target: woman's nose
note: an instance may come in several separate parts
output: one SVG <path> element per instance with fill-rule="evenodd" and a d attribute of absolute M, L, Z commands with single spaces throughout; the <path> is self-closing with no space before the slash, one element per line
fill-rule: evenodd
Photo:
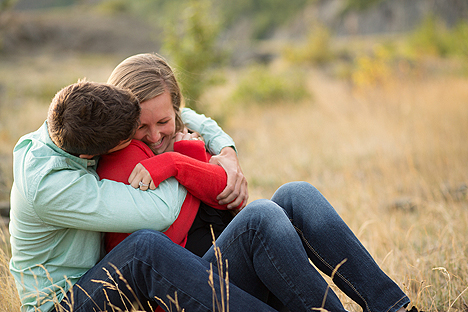
<path fill-rule="evenodd" d="M 155 130 L 154 128 L 149 130 L 147 135 L 148 139 L 151 143 L 154 143 L 159 141 L 161 137 L 160 133 L 156 128 Z"/>

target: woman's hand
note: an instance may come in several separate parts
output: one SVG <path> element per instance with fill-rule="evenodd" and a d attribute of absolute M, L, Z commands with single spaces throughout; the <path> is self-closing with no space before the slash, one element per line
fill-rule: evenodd
<path fill-rule="evenodd" d="M 241 205 L 240 210 L 247 204 L 248 198 L 248 183 L 241 169 L 235 150 L 230 147 L 224 147 L 219 155 L 211 156 L 210 163 L 222 166 L 227 175 L 227 187 L 216 197 L 220 205 L 227 205 L 227 209 L 233 209 Z"/>
<path fill-rule="evenodd" d="M 144 191 L 148 190 L 148 188 L 152 190 L 156 189 L 156 187 L 148 170 L 140 163 L 138 163 L 133 170 L 129 177 L 128 181 L 131 186 L 135 188 L 140 188 L 140 190 Z"/>
<path fill-rule="evenodd" d="M 176 133 L 174 142 L 175 141 L 176 142 L 183 140 L 203 140 L 203 139 L 197 132 L 189 133 L 187 128 L 183 128 L 185 129 L 181 132 Z"/>

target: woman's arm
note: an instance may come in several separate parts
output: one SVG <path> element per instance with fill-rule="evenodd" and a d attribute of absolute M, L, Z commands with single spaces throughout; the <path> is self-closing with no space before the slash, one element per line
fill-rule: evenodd
<path fill-rule="evenodd" d="M 120 182 L 128 183 L 129 177 L 137 164 L 141 162 L 149 172 L 156 186 L 165 180 L 171 177 L 175 177 L 192 195 L 211 206 L 220 209 L 226 209 L 226 205 L 219 205 L 215 197 L 226 187 L 226 174 L 222 167 L 207 163 L 207 158 L 203 141 L 196 140 L 175 142 L 174 149 L 181 152 L 188 153 L 199 160 L 174 152 L 169 152 L 155 156 L 149 148 L 141 141 L 134 140 L 127 148 L 102 156 L 97 171 L 101 179 L 108 179 Z M 138 184 L 132 186 L 137 187 Z"/>
<path fill-rule="evenodd" d="M 164 180 L 170 177 L 175 177 L 192 195 L 211 206 L 220 209 L 226 209 L 226 205 L 220 205 L 216 199 L 217 195 L 225 188 L 227 179 L 226 173 L 222 167 L 207 163 L 207 160 L 203 141 L 193 140 L 189 141 L 180 141 L 175 143 L 174 148 L 175 151 L 189 152 L 193 156 L 199 159 L 204 158 L 204 162 L 175 152 L 167 152 L 145 160 L 140 163 L 146 169 L 151 176 L 155 185 L 159 185 Z"/>

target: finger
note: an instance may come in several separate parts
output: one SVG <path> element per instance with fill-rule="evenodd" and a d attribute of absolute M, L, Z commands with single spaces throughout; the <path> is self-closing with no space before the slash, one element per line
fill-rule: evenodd
<path fill-rule="evenodd" d="M 225 197 L 218 202 L 223 205 L 229 204 L 228 207 L 229 209 L 234 208 L 241 203 L 243 199 L 242 197 L 237 201 L 236 202 L 237 198 L 241 195 L 241 190 L 242 180 L 238 174 L 236 179 L 234 187 L 228 190 L 232 190 L 229 194 L 228 192 Z M 238 205 L 234 206 L 230 203 L 234 202 Z"/>
<path fill-rule="evenodd" d="M 248 184 L 246 180 L 245 180 L 243 184 L 243 190 L 242 188 L 243 198 L 244 198 L 239 209 L 243 209 L 248 203 L 249 196 L 248 189 Z"/>
<path fill-rule="evenodd" d="M 135 173 L 130 180 L 130 177 L 128 182 L 131 186 L 135 188 L 139 188 L 140 187 L 139 182 L 142 181 L 144 176 L 143 173 L 140 168 L 135 167 L 134 171 Z M 143 167 L 142 165 L 141 167 Z"/>
<path fill-rule="evenodd" d="M 198 133 L 195 132 L 190 134 L 191 135 L 191 139 L 194 140 L 198 140 L 200 139 L 200 135 Z"/>
<path fill-rule="evenodd" d="M 129 181 L 129 183 L 132 187 L 136 188 L 140 188 L 139 182 L 142 181 L 142 176 L 139 174 L 137 174 L 133 179 Z"/>
<path fill-rule="evenodd" d="M 183 140 L 191 140 L 196 139 L 198 138 L 198 134 L 196 133 L 188 133 L 183 136 Z"/>
<path fill-rule="evenodd" d="M 148 190 L 149 186 L 149 180 L 146 184 L 143 180 L 138 183 L 140 190 L 144 191 Z"/>
<path fill-rule="evenodd" d="M 235 189 L 235 182 L 233 182 L 233 177 L 232 179 L 231 175 L 227 174 L 227 181 L 226 186 L 223 191 L 219 194 L 218 195 L 216 199 L 218 200 L 221 205 L 229 203 L 230 202 L 225 200 L 232 194 L 232 193 Z"/>
<path fill-rule="evenodd" d="M 140 163 L 138 163 L 134 168 L 131 173 L 128 179 L 128 183 L 132 185 L 132 181 L 133 181 L 140 170 L 139 167 Z"/>
<path fill-rule="evenodd" d="M 226 206 L 229 209 L 234 209 L 238 207 L 245 202 L 246 202 L 247 198 L 246 197 L 247 194 L 245 192 L 242 187 L 243 185 L 243 179 L 238 179 L 236 187 L 236 189 L 240 190 L 240 192 L 236 198 Z M 233 195 L 235 193 L 234 191 Z"/>
<path fill-rule="evenodd" d="M 245 207 L 247 205 L 249 197 L 248 190 L 248 184 L 246 179 L 245 176 L 241 176 L 243 177 L 237 181 L 239 182 L 240 180 L 240 185 L 235 186 L 240 189 L 240 193 L 238 197 L 232 202 L 227 205 L 228 210 L 229 209 L 241 209 Z"/>
<path fill-rule="evenodd" d="M 178 132 L 177 134 L 176 132 L 175 138 L 175 142 L 177 142 L 183 139 L 184 134 L 182 132 Z"/>

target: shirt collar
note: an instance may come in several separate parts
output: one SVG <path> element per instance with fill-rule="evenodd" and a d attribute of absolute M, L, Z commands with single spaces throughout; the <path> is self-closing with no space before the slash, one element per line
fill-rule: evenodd
<path fill-rule="evenodd" d="M 92 159 L 83 159 L 76 156 L 70 154 L 58 147 L 51 139 L 48 130 L 47 125 L 47 121 L 45 121 L 43 125 L 42 125 L 40 129 L 41 131 L 41 139 L 44 143 L 55 151 L 63 156 L 68 158 L 80 164 L 85 167 L 90 167 L 95 166 L 99 157 L 97 156 Z"/>

